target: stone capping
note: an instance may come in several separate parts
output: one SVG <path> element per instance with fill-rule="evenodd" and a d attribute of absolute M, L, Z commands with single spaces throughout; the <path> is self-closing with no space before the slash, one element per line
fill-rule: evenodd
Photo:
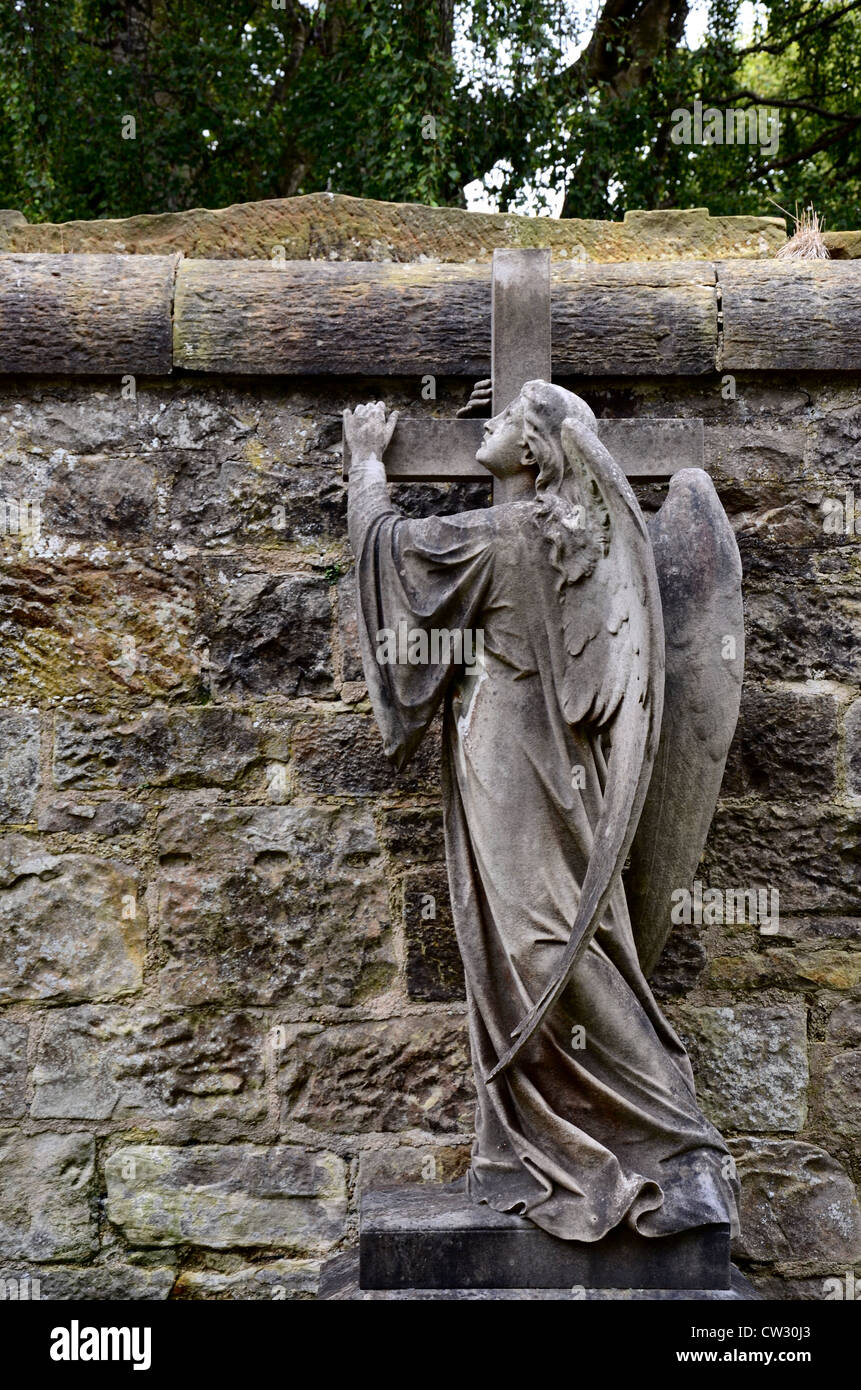
<path fill-rule="evenodd" d="M 0 253 L 0 373 L 37 376 L 122 375 L 168 376 L 177 371 L 248 376 L 333 376 L 488 375 L 490 366 L 490 266 L 486 263 L 398 263 L 183 259 L 179 255 Z M 687 261 L 553 264 L 553 369 L 558 376 L 696 376 L 724 370 L 861 370 L 861 266 L 853 261 Z"/>

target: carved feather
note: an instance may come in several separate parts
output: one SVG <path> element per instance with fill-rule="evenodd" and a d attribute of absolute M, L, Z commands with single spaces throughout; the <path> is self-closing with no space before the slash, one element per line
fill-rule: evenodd
<path fill-rule="evenodd" d="M 632 926 L 643 971 L 648 976 L 656 964 L 671 928 L 672 892 L 691 887 L 715 809 L 727 756 L 738 718 L 744 660 L 744 641 L 741 563 L 735 537 L 710 478 L 700 469 L 686 469 L 674 474 L 665 503 L 649 524 L 662 600 L 666 654 L 664 709 L 660 742 L 625 881 Z"/>

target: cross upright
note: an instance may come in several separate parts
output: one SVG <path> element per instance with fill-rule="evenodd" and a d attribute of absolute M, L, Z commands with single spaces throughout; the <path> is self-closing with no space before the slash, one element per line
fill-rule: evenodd
<path fill-rule="evenodd" d="M 499 414 L 519 393 L 526 381 L 534 379 L 552 380 L 550 249 L 504 249 L 493 252 L 491 314 L 492 414 Z M 400 418 L 384 459 L 388 481 L 440 482 L 463 481 L 492 481 L 494 503 L 513 500 L 520 495 L 518 479 L 494 480 L 489 472 L 474 456 L 482 441 L 483 419 L 470 418 Z M 629 478 L 662 482 L 683 467 L 703 467 L 703 420 L 687 419 L 617 419 L 597 421 L 600 439 Z M 344 472 L 347 477 L 350 463 L 344 446 Z"/>

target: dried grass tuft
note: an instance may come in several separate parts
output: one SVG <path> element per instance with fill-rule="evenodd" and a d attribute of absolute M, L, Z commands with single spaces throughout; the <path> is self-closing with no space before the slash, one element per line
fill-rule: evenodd
<path fill-rule="evenodd" d="M 795 232 L 777 253 L 778 259 L 820 260 L 829 258 L 830 254 L 823 237 L 824 221 L 820 222 L 819 215 L 811 205 L 804 209 L 799 217 L 796 204 L 796 214 L 784 213 L 795 223 Z"/>

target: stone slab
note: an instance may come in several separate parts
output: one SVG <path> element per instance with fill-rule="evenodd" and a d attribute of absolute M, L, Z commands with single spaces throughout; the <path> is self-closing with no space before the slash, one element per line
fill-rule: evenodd
<path fill-rule="evenodd" d="M 359 1283 L 359 1253 L 351 1251 L 331 1258 L 323 1265 L 317 1295 L 317 1301 L 668 1301 L 761 1301 L 762 1297 L 737 1268 L 731 1266 L 731 1287 L 725 1290 L 699 1289 L 576 1289 L 427 1289 L 363 1290 Z"/>
<path fill-rule="evenodd" d="M 446 1288 L 625 1288 L 730 1289 L 729 1226 L 707 1226 L 661 1238 L 645 1238 L 626 1228 L 618 1228 L 596 1243 L 567 1241 L 548 1234 L 523 1217 L 504 1214 L 470 1202 L 462 1182 L 367 1192 L 362 1199 L 360 1230 L 361 1287 L 365 1289 Z"/>

